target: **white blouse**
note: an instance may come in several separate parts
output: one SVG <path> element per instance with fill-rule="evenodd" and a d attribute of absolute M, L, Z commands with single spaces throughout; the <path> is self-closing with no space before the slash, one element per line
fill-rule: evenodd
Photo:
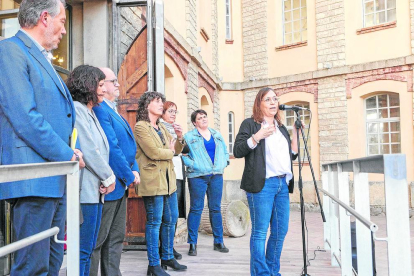
<path fill-rule="evenodd" d="M 286 175 L 286 183 L 288 184 L 292 177 L 291 162 L 288 142 L 285 137 L 276 126 L 276 131 L 271 135 L 265 139 L 266 163 L 266 179 L 275 176 Z M 255 149 L 258 144 L 254 145 L 252 137 L 251 137 L 246 141 L 251 149 Z M 264 128 L 268 127 L 268 124 L 265 120 L 262 124 Z M 275 125 L 278 126 L 275 120 Z"/>

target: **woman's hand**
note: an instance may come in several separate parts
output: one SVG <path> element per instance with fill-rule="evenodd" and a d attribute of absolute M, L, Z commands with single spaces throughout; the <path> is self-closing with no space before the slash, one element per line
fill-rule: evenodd
<path fill-rule="evenodd" d="M 102 194 L 106 194 L 107 192 L 107 187 L 105 187 L 105 186 L 101 184 L 99 188 L 99 192 Z"/>
<path fill-rule="evenodd" d="M 178 139 L 182 139 L 183 138 L 183 134 L 182 127 L 178 124 L 174 123 L 173 126 L 174 129 Z"/>
<path fill-rule="evenodd" d="M 261 128 L 256 134 L 255 132 L 254 136 L 255 140 L 259 141 L 268 137 L 273 134 L 276 130 L 275 126 L 264 127 L 262 123 Z"/>
<path fill-rule="evenodd" d="M 115 186 L 116 182 L 113 183 L 109 186 L 106 188 L 106 193 L 104 194 L 108 194 L 112 192 L 115 188 Z"/>

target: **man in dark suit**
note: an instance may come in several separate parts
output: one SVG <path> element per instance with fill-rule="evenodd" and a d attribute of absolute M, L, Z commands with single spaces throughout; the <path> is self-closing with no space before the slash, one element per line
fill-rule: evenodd
<path fill-rule="evenodd" d="M 81 151 L 69 148 L 75 117 L 72 99 L 64 83 L 51 64 L 51 50 L 56 49 L 66 31 L 64 25 L 66 19 L 64 0 L 22 0 L 18 17 L 21 29 L 14 37 L 0 42 L 0 165 L 53 162 L 75 160 L 79 160 L 80 167 L 84 166 Z M 8 200 L 12 207 L 11 211 L 14 235 L 14 240 L 19 240 L 56 226 L 60 228 L 58 238 L 63 240 L 66 215 L 66 176 L 59 176 L 0 184 L 0 200 Z M 17 251 L 14 256 L 14 263 L 11 270 L 11 275 L 58 275 L 63 259 L 63 245 L 54 243 L 53 236 Z"/>
<path fill-rule="evenodd" d="M 93 109 L 107 137 L 110 149 L 109 164 L 113 171 L 116 177 L 115 191 L 105 196 L 105 203 L 103 207 L 101 224 L 95 249 L 92 255 L 90 275 L 98 275 L 99 265 L 99 260 L 101 263 L 101 276 L 112 276 L 121 275 L 119 267 L 126 227 L 126 211 L 127 189 L 130 184 L 138 185 L 140 179 L 138 166 L 135 159 L 136 147 L 135 140 L 131 129 L 128 123 L 117 111 L 115 101 L 119 94 L 119 83 L 113 71 L 108 68 L 101 68 L 106 77 L 105 84 L 107 90 L 103 103 Z"/>

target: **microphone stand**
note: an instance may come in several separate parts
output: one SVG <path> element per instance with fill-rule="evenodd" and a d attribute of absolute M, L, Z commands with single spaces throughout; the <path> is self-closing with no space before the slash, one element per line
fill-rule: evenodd
<path fill-rule="evenodd" d="M 322 204 L 321 203 L 320 197 L 318 189 L 316 182 L 313 168 L 307 145 L 307 141 L 305 139 L 305 135 L 303 129 L 301 119 L 300 121 L 299 109 L 292 109 L 296 112 L 297 118 L 295 122 L 295 127 L 297 131 L 298 158 L 299 172 L 299 177 L 298 184 L 300 195 L 301 224 L 302 230 L 303 259 L 304 267 L 302 276 L 311 276 L 307 272 L 307 265 L 308 267 L 307 260 L 306 244 L 305 229 L 305 211 L 303 193 L 302 169 L 303 165 L 301 162 L 300 149 L 300 145 L 299 132 L 301 132 L 304 143 L 305 153 L 308 158 L 313 180 L 316 193 L 321 212 L 323 222 L 326 222 Z"/>

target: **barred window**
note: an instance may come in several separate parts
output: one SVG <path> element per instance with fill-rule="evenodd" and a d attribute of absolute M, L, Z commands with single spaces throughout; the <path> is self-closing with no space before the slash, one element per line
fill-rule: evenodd
<path fill-rule="evenodd" d="M 367 151 L 368 155 L 399 153 L 401 152 L 400 112 L 400 103 L 398 94 L 384 94 L 378 95 L 366 99 L 365 102 L 366 123 Z"/>
<path fill-rule="evenodd" d="M 233 112 L 229 112 L 228 115 L 228 121 L 229 135 L 228 146 L 229 154 L 232 155 L 233 155 L 233 150 L 235 138 L 235 129 L 234 118 L 234 114 Z"/>
<path fill-rule="evenodd" d="M 284 45 L 305 41 L 307 40 L 307 11 L 306 0 L 283 0 L 283 21 Z"/>
<path fill-rule="evenodd" d="M 300 119 L 305 125 L 304 134 L 305 132 L 305 138 L 307 138 L 307 145 L 310 156 L 311 154 L 311 136 L 308 137 L 308 133 L 309 129 L 308 130 L 310 119 L 310 111 L 304 110 L 299 110 Z M 285 119 L 285 125 L 290 135 L 291 139 L 293 139 L 292 133 L 293 125 L 297 118 L 296 114 L 297 113 L 292 110 L 286 110 Z M 299 133 L 300 139 L 300 157 L 303 158 L 305 154 L 305 150 L 303 138 L 301 133 Z M 286 103 L 289 105 L 293 105 L 298 106 L 309 109 L 310 106 L 309 103 L 299 102 L 292 102 L 290 103 Z M 306 160 L 308 160 L 307 155 L 305 159 Z"/>
<path fill-rule="evenodd" d="M 364 27 L 368 27 L 388 22 L 396 21 L 396 0 L 363 0 L 364 18 Z"/>

